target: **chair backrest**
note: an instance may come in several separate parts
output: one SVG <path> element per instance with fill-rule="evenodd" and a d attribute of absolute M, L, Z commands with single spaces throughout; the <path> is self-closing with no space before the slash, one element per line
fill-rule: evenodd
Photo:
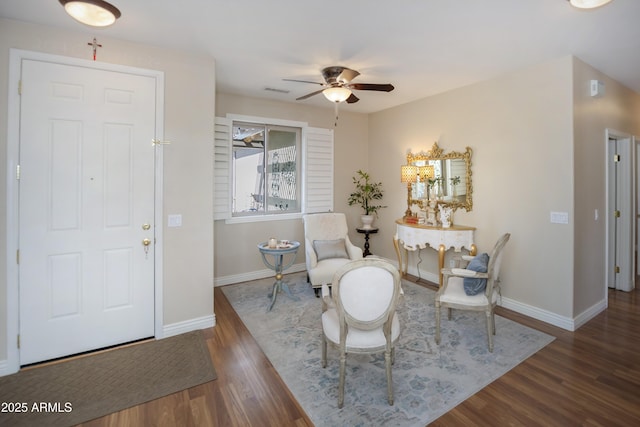
<path fill-rule="evenodd" d="M 366 259 L 352 261 L 340 268 L 333 277 L 332 291 L 340 319 L 340 323 L 363 330 L 370 330 L 385 326 L 385 333 L 390 332 L 390 326 L 400 294 L 400 275 L 396 267 L 388 261 L 377 259 Z"/>
<path fill-rule="evenodd" d="M 490 255 L 489 262 L 487 269 L 488 276 L 487 285 L 484 293 L 489 297 L 491 296 L 495 286 L 499 285 L 499 277 L 502 260 L 503 251 L 504 247 L 510 238 L 510 233 L 506 233 L 500 237 L 494 246 Z"/>
<path fill-rule="evenodd" d="M 348 231 L 346 217 L 344 213 L 320 213 L 318 214 L 308 214 L 303 216 L 305 238 L 311 243 L 315 240 L 333 240 L 347 237 Z"/>

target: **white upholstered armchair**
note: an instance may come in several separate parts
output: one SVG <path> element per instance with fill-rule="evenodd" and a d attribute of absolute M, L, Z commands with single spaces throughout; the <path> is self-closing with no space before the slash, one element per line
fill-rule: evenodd
<path fill-rule="evenodd" d="M 342 266 L 350 261 L 364 258 L 362 249 L 352 244 L 349 239 L 346 218 L 343 213 L 320 213 L 318 214 L 309 214 L 303 216 L 305 238 L 305 254 L 308 279 L 317 295 L 323 284 L 331 284 L 335 272 Z"/>

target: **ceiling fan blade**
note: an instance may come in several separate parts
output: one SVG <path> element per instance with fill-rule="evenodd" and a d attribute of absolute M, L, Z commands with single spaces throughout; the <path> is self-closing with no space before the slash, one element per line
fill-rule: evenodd
<path fill-rule="evenodd" d="M 322 90 L 315 91 L 303 96 L 295 99 L 297 100 L 302 100 L 306 99 L 323 92 L 324 89 L 320 89 Z"/>
<path fill-rule="evenodd" d="M 346 100 L 346 102 L 350 104 L 350 103 L 354 103 L 359 101 L 359 98 L 352 93 Z"/>
<path fill-rule="evenodd" d="M 323 86 L 326 84 L 317 82 L 303 80 L 289 79 L 281 79 L 284 81 L 299 82 L 303 83 L 307 83 L 319 85 Z"/>
<path fill-rule="evenodd" d="M 379 84 L 359 83 L 353 83 L 346 86 L 351 89 L 361 90 L 380 91 L 390 92 L 390 91 L 394 90 L 394 86 L 391 84 Z"/>

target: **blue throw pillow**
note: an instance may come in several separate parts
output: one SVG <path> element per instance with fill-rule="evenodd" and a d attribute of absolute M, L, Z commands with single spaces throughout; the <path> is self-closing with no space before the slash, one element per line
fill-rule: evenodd
<path fill-rule="evenodd" d="M 487 279 L 471 278 L 463 278 L 463 284 L 464 290 L 466 294 L 471 296 L 476 295 L 485 290 Z M 489 257 L 487 253 L 483 253 L 476 256 L 471 260 L 466 269 L 478 272 L 485 273 L 487 272 Z"/>

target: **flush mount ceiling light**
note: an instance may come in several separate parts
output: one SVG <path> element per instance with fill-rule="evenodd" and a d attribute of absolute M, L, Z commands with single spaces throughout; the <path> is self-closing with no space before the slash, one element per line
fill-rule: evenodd
<path fill-rule="evenodd" d="M 84 24 L 96 27 L 105 27 L 112 24 L 121 16 L 121 12 L 116 7 L 105 1 L 101 0 L 58 0 L 64 6 L 65 10 L 71 17 Z"/>
<path fill-rule="evenodd" d="M 612 1 L 613 0 L 568 0 L 572 6 L 582 9 L 590 9 L 599 7 L 604 5 Z"/>
<path fill-rule="evenodd" d="M 330 101 L 338 103 L 343 102 L 349 98 L 352 94 L 351 90 L 345 87 L 336 86 L 334 87 L 330 87 L 322 91 L 325 97 Z"/>

